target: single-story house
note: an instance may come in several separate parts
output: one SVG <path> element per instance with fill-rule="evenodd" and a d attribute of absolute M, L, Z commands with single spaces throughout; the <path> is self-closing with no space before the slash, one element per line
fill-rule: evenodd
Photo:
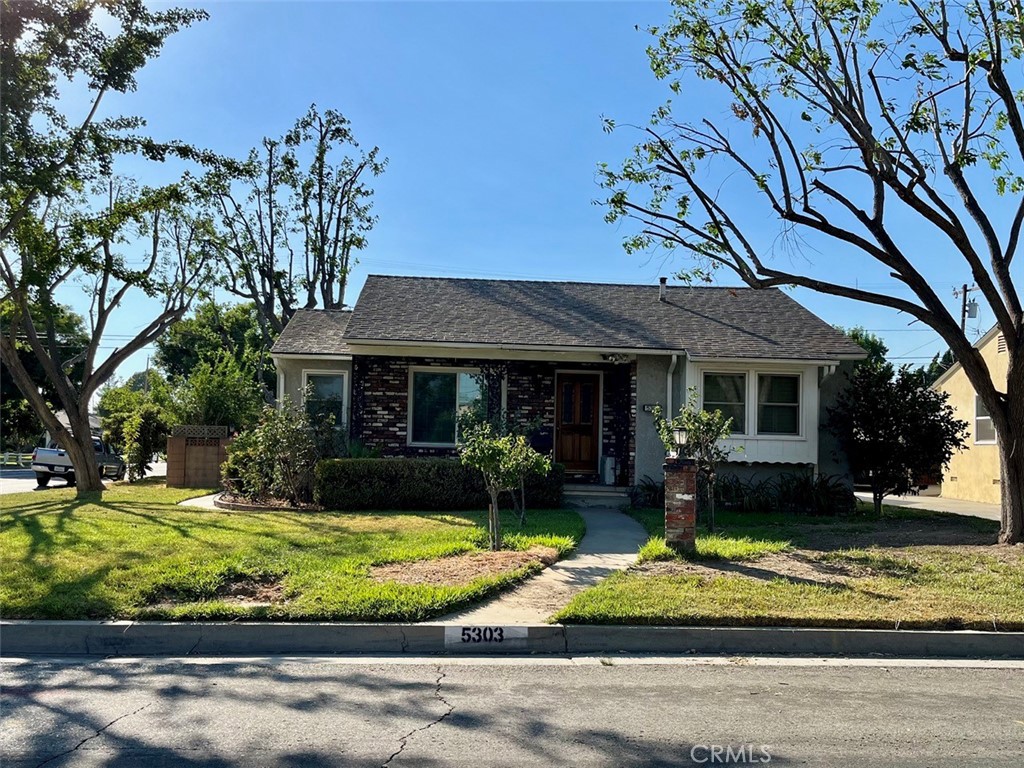
<path fill-rule="evenodd" d="M 1001 471 L 998 448 L 998 438 L 988 411 L 977 395 L 960 363 L 955 363 L 932 384 L 933 389 L 947 393 L 956 417 L 968 423 L 969 432 L 964 449 L 954 453 L 944 474 L 941 490 L 941 497 L 996 504 L 1001 503 Z M 1005 381 L 1009 370 L 1009 358 L 1005 338 L 995 326 L 973 344 L 979 351 L 996 382 Z"/>
<path fill-rule="evenodd" d="M 834 441 L 823 428 L 825 409 L 845 381 L 838 369 L 864 357 L 863 349 L 779 290 L 651 285 L 408 277 L 371 275 L 351 311 L 299 310 L 271 349 L 278 373 L 278 396 L 299 399 L 308 385 L 319 407 L 329 407 L 350 437 L 389 456 L 455 455 L 457 414 L 481 399 L 521 423 L 534 425 L 533 445 L 564 465 L 571 480 L 622 486 L 661 476 L 664 453 L 650 414 L 655 405 L 673 414 L 686 402 L 688 388 L 695 387 L 705 408 L 717 408 L 733 418 L 733 467 L 747 473 L 801 469 L 830 474 L 848 474 Z"/>

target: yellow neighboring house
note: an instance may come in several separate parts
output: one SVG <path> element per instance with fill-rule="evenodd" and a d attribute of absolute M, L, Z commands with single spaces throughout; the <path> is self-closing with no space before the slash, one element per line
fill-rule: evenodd
<path fill-rule="evenodd" d="M 969 433 L 965 449 L 954 454 L 945 473 L 941 489 L 941 497 L 998 504 L 1001 500 L 1000 469 L 996 435 L 992 421 L 959 363 L 948 370 L 932 385 L 934 389 L 946 392 L 958 418 L 968 422 Z M 1004 336 L 994 327 L 975 343 L 990 370 L 998 388 L 1000 382 L 1005 383 L 1008 373 L 1008 354 Z"/>

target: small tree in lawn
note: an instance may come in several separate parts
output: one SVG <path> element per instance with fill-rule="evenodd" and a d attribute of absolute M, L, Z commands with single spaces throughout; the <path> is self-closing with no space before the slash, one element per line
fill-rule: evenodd
<path fill-rule="evenodd" d="M 678 415 L 670 419 L 663 418 L 660 406 L 655 406 L 653 413 L 656 429 L 667 453 L 691 458 L 695 461 L 699 478 L 704 480 L 707 487 L 709 507 L 709 529 L 714 532 L 714 485 L 717 464 L 727 460 L 732 450 L 722 447 L 720 442 L 729 436 L 732 419 L 724 416 L 720 410 L 707 411 L 700 408 L 696 387 L 688 389 L 688 400 L 685 406 L 681 407 Z"/>
<path fill-rule="evenodd" d="M 490 548 L 495 551 L 501 549 L 502 543 L 499 503 L 499 495 L 505 491 L 512 491 L 520 486 L 524 476 L 532 472 L 547 473 L 550 469 L 550 460 L 533 449 L 523 435 L 499 434 L 489 422 L 482 422 L 462 429 L 459 450 L 462 463 L 481 471 L 490 500 L 488 522 Z M 522 524 L 526 516 L 524 511 L 520 519 Z"/>
<path fill-rule="evenodd" d="M 836 435 L 845 451 L 855 474 L 869 478 L 876 516 L 881 514 L 882 501 L 886 495 L 906 493 L 912 489 L 916 476 L 942 470 L 954 452 L 964 446 L 967 423 L 956 419 L 946 393 L 935 391 L 923 385 L 920 375 L 905 366 L 897 370 L 890 364 L 859 366 L 850 379 L 850 385 L 837 398 L 836 405 L 829 409 L 829 429 Z"/>

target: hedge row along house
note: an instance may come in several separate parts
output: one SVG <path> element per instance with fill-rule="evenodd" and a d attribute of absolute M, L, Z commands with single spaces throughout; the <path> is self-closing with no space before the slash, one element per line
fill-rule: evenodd
<path fill-rule="evenodd" d="M 834 440 L 824 429 L 826 409 L 845 380 L 842 370 L 866 355 L 860 347 L 779 290 L 648 285 L 405 277 L 370 275 L 352 311 L 299 310 L 271 349 L 277 369 L 278 398 L 300 399 L 308 386 L 317 408 L 327 408 L 350 437 L 389 456 L 455 456 L 458 411 L 482 399 L 489 412 L 504 411 L 512 421 L 534 425 L 532 444 L 565 466 L 567 481 L 610 486 L 630 486 L 645 476 L 660 478 L 665 454 L 650 415 L 655 405 L 673 414 L 685 403 L 689 387 L 696 387 L 704 407 L 717 408 L 733 418 L 733 469 L 738 475 L 802 470 L 849 476 Z"/>

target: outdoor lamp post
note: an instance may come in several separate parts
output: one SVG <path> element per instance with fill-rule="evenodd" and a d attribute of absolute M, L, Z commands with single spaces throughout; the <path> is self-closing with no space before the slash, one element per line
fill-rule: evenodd
<path fill-rule="evenodd" d="M 677 456 L 681 457 L 684 455 L 683 446 L 686 445 L 688 435 L 686 429 L 680 427 L 673 430 L 673 434 L 677 452 Z"/>

